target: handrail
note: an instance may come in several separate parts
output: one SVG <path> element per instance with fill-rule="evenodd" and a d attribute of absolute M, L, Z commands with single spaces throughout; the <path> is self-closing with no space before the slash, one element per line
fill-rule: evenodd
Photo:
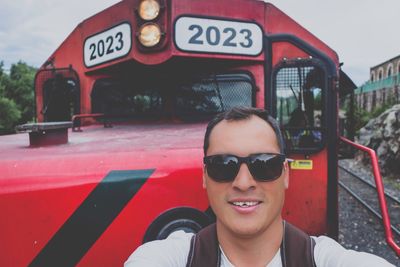
<path fill-rule="evenodd" d="M 358 149 L 368 153 L 371 159 L 373 170 L 374 178 L 378 195 L 378 198 L 382 215 L 383 225 L 384 227 L 386 240 L 389 245 L 395 252 L 400 257 L 400 245 L 396 244 L 393 238 L 393 235 L 391 227 L 390 219 L 387 206 L 386 201 L 384 194 L 384 188 L 381 175 L 377 157 L 376 152 L 372 149 L 368 147 L 360 145 L 344 137 L 340 136 L 340 140 Z"/>
<path fill-rule="evenodd" d="M 72 131 L 75 132 L 81 132 L 80 124 L 77 126 L 76 127 L 75 121 L 79 119 L 86 118 L 90 118 L 103 117 L 106 115 L 102 113 L 94 113 L 92 114 L 77 114 L 73 115 L 71 121 L 72 119 Z M 104 123 L 104 127 L 111 127 L 111 125 L 110 125 L 105 122 Z"/>

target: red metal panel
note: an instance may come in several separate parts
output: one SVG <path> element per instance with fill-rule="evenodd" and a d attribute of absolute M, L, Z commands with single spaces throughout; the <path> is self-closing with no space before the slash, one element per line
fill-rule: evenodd
<path fill-rule="evenodd" d="M 83 133 L 70 133 L 70 143 L 66 145 L 33 149 L 27 148 L 28 134 L 16 135 L 1 139 L 1 146 L 5 148 L 6 156 L 0 163 L 2 174 L 0 181 L 0 207 L 3 212 L 0 221 L 1 249 L 0 266 L 26 266 L 37 255 L 94 188 L 110 170 L 129 170 L 155 168 L 156 170 L 151 177 L 102 235 L 82 260 L 81 266 L 106 264 L 112 266 L 123 262 L 136 246 L 140 245 L 145 232 L 150 223 L 161 213 L 173 207 L 188 206 L 204 211 L 208 206 L 205 193 L 201 185 L 202 178 L 201 149 L 204 124 L 194 125 L 177 125 L 116 127 L 108 131 L 101 126 L 87 127 Z M 159 135 L 155 134 L 154 129 L 159 129 Z M 187 139 L 175 138 L 184 135 Z M 118 246 L 111 251 L 111 246 Z M 15 141 L 9 143 L 7 139 Z"/>
<path fill-rule="evenodd" d="M 285 59 L 287 59 L 308 58 L 309 56 L 303 51 L 291 44 L 287 43 L 275 43 L 272 45 L 273 53 L 272 58 L 272 62 L 274 66 L 281 62 Z"/>
<path fill-rule="evenodd" d="M 2 241 L 0 245 L 1 252 L 0 263 L 1 266 L 27 266 L 35 256 L 46 244 L 55 233 L 59 229 L 94 186 L 96 184 L 89 184 L 77 186 L 70 186 L 51 189 L 45 189 L 46 185 L 41 185 L 37 182 L 46 182 L 54 177 L 38 177 L 34 179 L 23 179 L 21 182 L 25 183 L 26 190 L 19 192 L 5 194 L 1 192 L 0 201 L 0 208 L 2 211 L 2 218 L 0 221 L 0 236 L 2 236 Z M 79 177 L 62 175 L 61 179 L 79 181 Z M 1 181 L 9 185 L 13 183 L 19 182 L 16 178 L 11 181 Z M 44 187 L 40 189 L 34 187 Z M 27 189 L 31 186 L 31 190 Z"/>
<path fill-rule="evenodd" d="M 80 262 L 78 266 L 101 265 L 109 266 L 118 265 L 122 265 L 135 248 L 141 244 L 146 230 L 150 223 L 156 219 L 162 212 L 177 207 L 183 206 L 192 207 L 204 211 L 208 208 L 208 204 L 205 191 L 201 189 L 201 177 L 202 173 L 200 168 L 190 168 L 180 171 L 173 170 L 174 168 L 170 167 L 171 174 L 168 170 L 156 170 L 153 178 L 146 183 L 140 191 L 128 205 Z M 184 166 L 191 165 L 187 160 L 179 160 Z M 111 251 L 114 251 L 111 254 L 104 257 L 98 257 Z M 202 156 L 194 150 L 192 154 Z M 115 244 L 118 244 L 118 250 L 115 251 Z M 177 158 L 183 156 L 173 155 Z"/>
<path fill-rule="evenodd" d="M 307 232 L 308 233 L 314 235 L 319 235 L 327 233 L 327 159 L 327 150 L 322 150 L 322 151 L 307 158 L 309 160 L 313 161 L 313 170 L 298 170 L 290 169 L 289 177 L 289 188 L 286 192 L 285 207 L 284 205 L 283 215 L 286 219 Z M 305 159 L 304 155 L 290 155 L 291 158 L 301 160 Z"/>

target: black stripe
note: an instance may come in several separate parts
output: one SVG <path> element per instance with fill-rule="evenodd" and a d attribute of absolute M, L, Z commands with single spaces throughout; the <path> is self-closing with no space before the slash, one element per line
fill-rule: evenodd
<path fill-rule="evenodd" d="M 46 245 L 31 263 L 30 267 L 39 266 L 75 266 L 118 215 L 125 206 L 139 190 L 154 170 L 133 170 L 111 171 L 95 188 Z"/>

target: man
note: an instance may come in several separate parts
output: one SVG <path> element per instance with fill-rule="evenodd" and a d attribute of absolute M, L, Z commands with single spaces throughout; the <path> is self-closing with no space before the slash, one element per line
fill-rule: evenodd
<path fill-rule="evenodd" d="M 216 215 L 216 224 L 203 229 L 197 236 L 179 231 L 169 236 L 166 240 L 149 242 L 138 248 L 125 263 L 125 267 L 144 266 L 148 267 L 157 266 L 203 266 L 207 267 L 249 266 L 275 267 L 286 266 L 347 266 L 351 267 L 358 266 L 393 266 L 384 260 L 374 255 L 344 249 L 335 241 L 327 237 L 315 237 L 311 238 L 283 221 L 281 213 L 284 202 L 284 194 L 289 185 L 288 161 L 283 154 L 284 148 L 282 136 L 276 122 L 263 110 L 252 108 L 235 108 L 219 115 L 209 123 L 205 136 L 204 149 L 203 187 L 206 188 L 210 205 Z"/>

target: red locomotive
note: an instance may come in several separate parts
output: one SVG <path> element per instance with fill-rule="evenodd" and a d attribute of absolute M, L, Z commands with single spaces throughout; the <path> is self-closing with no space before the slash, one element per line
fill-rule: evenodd
<path fill-rule="evenodd" d="M 144 242 L 166 236 L 179 229 L 195 232 L 214 220 L 202 185 L 202 145 L 206 122 L 215 114 L 238 105 L 266 108 L 280 123 L 285 135 L 288 156 L 296 160 L 291 165 L 290 184 L 284 209 L 284 218 L 312 234 L 327 234 L 335 238 L 338 233 L 337 190 L 338 96 L 349 78 L 340 70 L 338 55 L 329 47 L 273 5 L 260 1 L 238 0 L 201 1 L 187 0 L 124 0 L 81 22 L 40 68 L 35 79 L 36 108 L 38 123 L 20 126 L 19 130 L 29 132 L 29 140 L 26 134 L 11 135 L 0 138 L 2 157 L 0 164 L 0 209 L 2 213 L 0 221 L 0 266 L 121 266 L 135 248 Z"/>

